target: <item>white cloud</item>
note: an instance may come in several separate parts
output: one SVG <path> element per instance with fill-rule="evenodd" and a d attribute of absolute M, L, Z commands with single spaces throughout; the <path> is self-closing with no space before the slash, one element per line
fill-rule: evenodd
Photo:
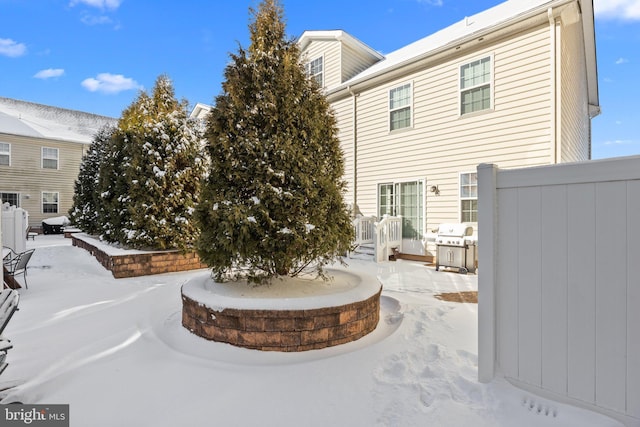
<path fill-rule="evenodd" d="M 631 20 L 640 20 L 640 0 L 594 0 L 594 11 L 596 16 L 603 18 Z"/>
<path fill-rule="evenodd" d="M 64 69 L 54 69 L 50 68 L 48 69 L 42 70 L 37 73 L 33 76 L 34 78 L 45 79 L 51 78 L 58 77 L 62 76 L 64 73 Z"/>
<path fill-rule="evenodd" d="M 25 54 L 27 49 L 23 43 L 18 43 L 11 39 L 4 39 L 0 38 L 0 55 L 11 57 L 17 57 L 21 56 Z"/>
<path fill-rule="evenodd" d="M 115 10 L 119 7 L 123 0 L 71 0 L 70 6 L 74 6 L 78 4 L 84 4 L 88 6 L 93 7 L 99 8 L 104 10 L 105 9 Z"/>
<path fill-rule="evenodd" d="M 96 16 L 88 14 L 84 14 L 81 19 L 81 22 L 87 25 L 91 26 L 96 25 L 100 25 L 111 24 L 113 21 L 107 16 Z"/>
<path fill-rule="evenodd" d="M 629 62 L 630 61 L 626 58 L 620 57 L 619 59 L 615 61 L 615 64 L 618 65 L 624 64 Z"/>
<path fill-rule="evenodd" d="M 115 94 L 123 91 L 143 88 L 135 80 L 125 77 L 122 75 L 116 75 L 108 73 L 100 73 L 94 78 L 88 78 L 82 81 L 81 85 L 91 92 L 100 92 L 110 94 Z"/>
<path fill-rule="evenodd" d="M 629 140 L 609 140 L 604 142 L 604 145 L 620 145 L 635 144 L 636 142 L 637 141 Z"/>
<path fill-rule="evenodd" d="M 443 4 L 443 0 L 418 0 L 419 3 L 423 3 L 434 6 L 442 6 Z"/>

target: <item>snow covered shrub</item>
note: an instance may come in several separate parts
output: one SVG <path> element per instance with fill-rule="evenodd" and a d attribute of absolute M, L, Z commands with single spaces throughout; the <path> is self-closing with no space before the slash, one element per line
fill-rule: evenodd
<path fill-rule="evenodd" d="M 323 276 L 323 267 L 346 252 L 352 239 L 352 231 L 349 214 L 344 203 L 343 159 L 337 136 L 337 126 L 329 105 L 316 82 L 308 78 L 301 63 L 300 50 L 294 41 L 286 39 L 282 8 L 277 0 L 265 0 L 252 12 L 255 19 L 249 26 L 251 44 L 247 51 L 240 47 L 225 70 L 225 80 L 208 119 L 206 134 L 211 165 L 197 211 L 201 232 L 197 247 L 200 257 L 212 268 L 215 279 L 246 277 L 257 282 L 279 275 L 296 275 L 308 267 Z"/>
<path fill-rule="evenodd" d="M 129 186 L 125 172 L 129 163 L 129 157 L 126 149 L 129 142 L 128 136 L 116 128 L 104 152 L 99 170 L 97 192 L 100 201 L 97 207 L 97 217 L 100 237 L 108 242 L 126 244 L 123 228 L 128 218 L 128 210 L 126 205 Z"/>
<path fill-rule="evenodd" d="M 168 76 L 160 76 L 157 80 L 151 94 L 141 93 L 137 100 L 124 112 L 118 126 L 120 134 L 126 138 L 125 149 L 127 153 L 124 174 L 128 188 L 126 193 L 118 193 L 126 213 L 122 226 L 124 242 L 128 247 L 162 249 L 191 247 L 197 235 L 197 229 L 193 216 L 205 167 L 201 151 L 203 137 L 197 123 L 188 117 L 186 101 L 178 101 L 175 97 L 173 86 Z"/>
<path fill-rule="evenodd" d="M 111 138 L 115 130 L 113 127 L 106 127 L 99 130 L 97 134 L 95 135 L 87 153 L 83 157 L 78 177 L 74 185 L 73 205 L 69 211 L 69 218 L 74 225 L 80 228 L 85 232 L 91 234 L 100 234 L 100 229 L 98 219 L 98 210 L 101 202 L 101 198 L 98 191 L 100 167 Z"/>
<path fill-rule="evenodd" d="M 168 249 L 193 247 L 198 230 L 193 218 L 206 165 L 202 154 L 203 132 L 201 125 L 188 117 L 186 101 L 176 101 L 172 84 L 167 76 L 159 76 L 150 95 L 142 91 L 138 97 L 123 113 L 117 128 L 98 134 L 91 153 L 84 159 L 80 177 L 76 185 L 76 199 L 72 216 L 86 231 L 98 233 L 106 241 L 132 248 L 145 249 Z"/>

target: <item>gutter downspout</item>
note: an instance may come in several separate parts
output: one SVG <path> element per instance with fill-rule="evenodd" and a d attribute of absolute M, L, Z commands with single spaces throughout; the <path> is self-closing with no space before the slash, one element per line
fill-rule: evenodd
<path fill-rule="evenodd" d="M 358 149 L 357 138 L 358 138 L 357 131 L 357 94 L 351 90 L 351 85 L 346 88 L 352 97 L 352 116 L 353 138 L 352 144 L 353 150 L 353 182 L 352 186 L 353 196 L 353 214 L 356 215 L 356 209 L 359 210 L 358 203 L 357 191 L 358 185 L 357 179 L 358 163 L 358 154 L 357 147 Z"/>
<path fill-rule="evenodd" d="M 550 28 L 550 49 L 551 71 L 550 69 L 551 81 L 550 87 L 551 111 L 550 152 L 551 163 L 554 164 L 558 163 L 559 159 L 559 154 L 558 137 L 557 133 L 558 129 L 558 111 L 557 74 L 558 70 L 557 63 L 557 46 L 556 25 L 556 21 L 553 15 L 553 8 L 549 7 L 547 12 Z"/>

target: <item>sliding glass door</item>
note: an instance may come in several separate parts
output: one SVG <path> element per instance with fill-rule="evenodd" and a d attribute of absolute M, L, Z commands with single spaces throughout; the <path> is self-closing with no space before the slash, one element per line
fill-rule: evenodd
<path fill-rule="evenodd" d="M 378 185 L 378 216 L 389 215 L 395 216 L 400 214 L 403 218 L 403 238 L 412 239 L 422 239 L 424 232 L 424 180 L 417 180 L 415 181 L 384 183 Z"/>

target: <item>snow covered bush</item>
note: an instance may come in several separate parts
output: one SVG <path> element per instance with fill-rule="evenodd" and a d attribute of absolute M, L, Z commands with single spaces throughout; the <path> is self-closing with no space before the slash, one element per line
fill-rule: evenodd
<path fill-rule="evenodd" d="M 113 243 L 127 244 L 123 228 L 128 219 L 129 213 L 126 203 L 129 186 L 125 172 L 129 163 L 129 157 L 126 149 L 129 142 L 128 136 L 121 131 L 117 129 L 113 134 L 104 152 L 102 161 L 100 165 L 96 192 L 100 201 L 97 207 L 98 233 L 103 240 Z"/>
<path fill-rule="evenodd" d="M 350 217 L 344 203 L 343 159 L 337 136 L 337 126 L 329 105 L 316 82 L 308 78 L 301 63 L 300 52 L 296 42 L 286 39 L 282 8 L 277 0 L 264 0 L 253 13 L 254 20 L 249 26 L 251 43 L 247 51 L 240 47 L 225 70 L 225 80 L 207 122 L 207 148 L 211 162 L 208 177 L 204 185 L 197 213 L 201 231 L 197 246 L 201 259 L 210 266 L 216 279 L 247 277 L 257 283 L 278 275 L 295 275 L 309 268 L 322 276 L 324 267 L 346 252 L 352 239 Z"/>
<path fill-rule="evenodd" d="M 96 190 L 99 184 L 99 177 L 101 164 L 115 129 L 111 127 L 106 127 L 99 130 L 94 137 L 89 149 L 83 158 L 78 177 L 74 185 L 73 205 L 69 211 L 69 218 L 74 225 L 80 228 L 85 232 L 91 234 L 100 234 L 100 229 L 98 219 L 98 212 L 101 201 L 100 195 Z"/>
<path fill-rule="evenodd" d="M 106 241 L 138 249 L 167 249 L 192 247 L 199 231 L 193 218 L 201 183 L 206 166 L 202 153 L 203 136 L 201 126 L 188 117 L 186 101 L 176 101 L 172 84 L 167 76 L 159 76 L 151 93 L 141 92 L 136 100 L 124 111 L 116 129 L 112 130 L 99 150 L 100 158 L 94 166 L 92 157 L 86 157 L 87 168 L 97 173 L 93 188 L 92 201 L 95 205 L 95 227 L 87 229 L 96 232 Z M 78 210 L 84 206 L 79 204 Z"/>
<path fill-rule="evenodd" d="M 126 193 L 118 194 L 126 208 L 127 214 L 122 229 L 126 243 L 129 247 L 163 249 L 191 246 L 197 235 L 197 224 L 192 220 L 205 167 L 201 154 L 202 134 L 196 122 L 188 118 L 186 102 L 176 100 L 172 83 L 167 76 L 159 76 L 150 96 L 142 92 L 136 102 L 124 112 L 118 127 L 127 140 L 125 148 L 128 155 L 124 174 L 128 187 Z"/>

